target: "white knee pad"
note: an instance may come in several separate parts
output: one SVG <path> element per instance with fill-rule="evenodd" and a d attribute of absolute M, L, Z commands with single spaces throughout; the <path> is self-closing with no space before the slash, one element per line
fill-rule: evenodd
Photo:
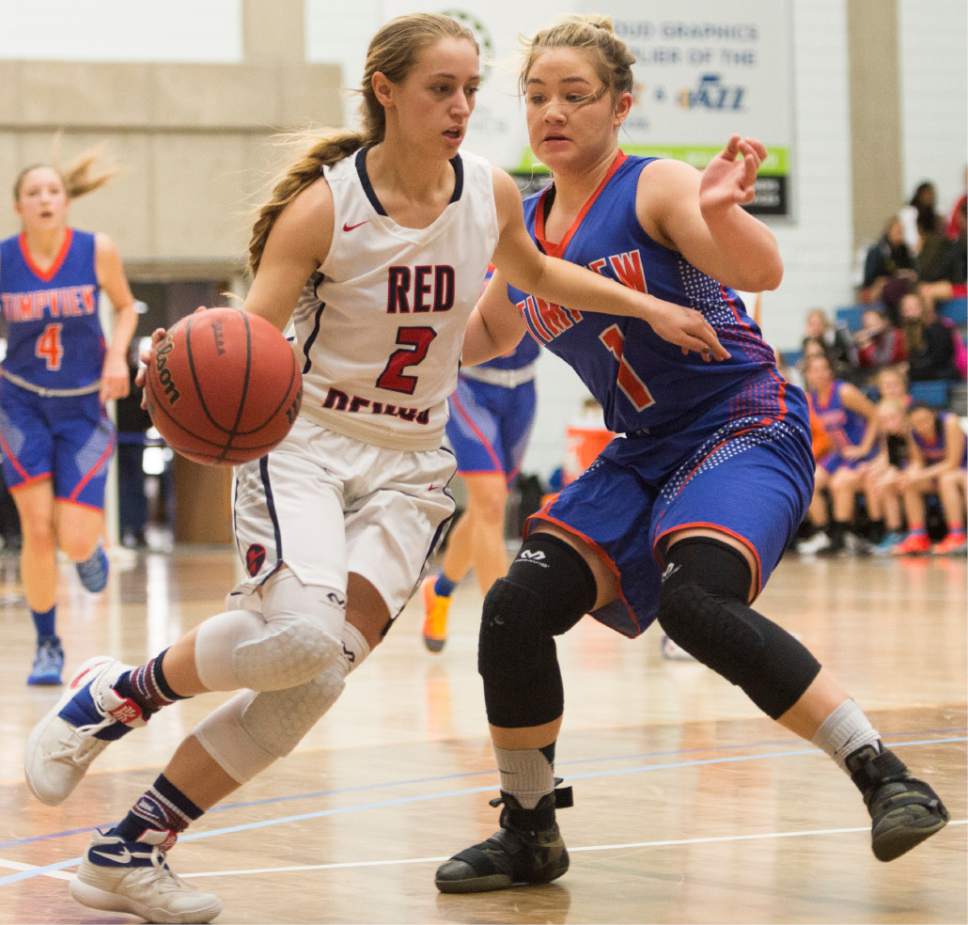
<path fill-rule="evenodd" d="M 262 614 L 240 610 L 225 612 L 209 619 L 199 627 L 195 645 L 196 668 L 201 681 L 210 690 L 234 690 L 247 687 L 257 691 L 274 691 L 304 684 L 312 679 L 335 660 L 341 651 L 339 638 L 345 619 L 345 592 L 325 587 L 305 585 L 288 569 L 283 569 L 267 582 L 262 594 Z"/>
<path fill-rule="evenodd" d="M 277 759 L 290 753 L 299 742 L 336 701 L 344 688 L 345 671 L 334 664 L 307 683 L 286 689 L 257 693 L 245 690 L 229 700 L 197 726 L 193 733 L 213 759 L 237 782 L 244 783 L 262 771 Z"/>

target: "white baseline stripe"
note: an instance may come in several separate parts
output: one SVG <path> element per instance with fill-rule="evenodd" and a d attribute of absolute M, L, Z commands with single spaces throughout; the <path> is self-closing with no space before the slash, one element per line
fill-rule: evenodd
<path fill-rule="evenodd" d="M 569 848 L 569 854 L 585 852 L 635 849 L 785 838 L 810 837 L 868 832 L 870 827 L 854 827 L 738 835 L 716 836 L 597 845 Z M 448 860 L 449 856 L 351 862 L 230 870 L 180 874 L 184 879 L 197 878 L 254 875 L 269 873 L 296 872 L 436 863 Z M 968 819 L 950 821 L 949 826 L 963 826 L 968 824 Z"/>
<path fill-rule="evenodd" d="M 36 869 L 37 865 L 29 864 L 0 858 L 0 868 L 4 868 L 19 871 L 27 871 Z M 63 880 L 70 880 L 72 875 L 68 873 L 60 871 L 50 871 L 43 875 Z"/>

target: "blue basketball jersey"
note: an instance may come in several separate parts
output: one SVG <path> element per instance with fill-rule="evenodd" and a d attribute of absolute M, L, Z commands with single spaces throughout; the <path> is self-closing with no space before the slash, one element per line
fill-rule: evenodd
<path fill-rule="evenodd" d="M 632 288 L 701 311 L 731 355 L 730 360 L 706 363 L 696 354 L 683 355 L 680 348 L 658 337 L 645 321 L 554 305 L 509 285 L 509 298 L 520 310 L 533 337 L 572 366 L 602 406 L 606 426 L 614 432 L 637 432 L 676 422 L 732 395 L 755 374 L 775 368 L 775 357 L 737 294 L 697 269 L 680 254 L 656 242 L 642 229 L 634 208 L 640 175 L 656 158 L 627 157 L 620 152 L 610 170 L 562 240 L 556 244 L 545 241 L 544 220 L 553 186 L 525 200 L 525 225 L 544 252 L 587 267 Z"/>
<path fill-rule="evenodd" d="M 941 412 L 936 415 L 935 422 L 935 432 L 932 439 L 928 439 L 912 428 L 911 435 L 914 442 L 918 447 L 926 464 L 931 465 L 943 461 L 947 453 L 947 442 L 946 425 L 948 418 L 952 416 L 952 412 Z M 968 457 L 968 443 L 965 443 L 959 467 L 965 468 Z"/>
<path fill-rule="evenodd" d="M 68 228 L 60 253 L 46 273 L 33 263 L 23 236 L 13 236 L 0 242 L 0 296 L 8 343 L 3 369 L 40 388 L 71 389 L 90 385 L 100 378 L 105 350 L 104 338 L 98 315 L 99 289 L 95 266 L 95 234 Z"/>
<path fill-rule="evenodd" d="M 528 366 L 536 361 L 540 353 L 540 347 L 531 335 L 523 338 L 512 353 L 497 357 L 480 365 L 483 367 L 487 367 L 505 370 L 516 370 Z M 488 267 L 485 277 L 485 287 L 493 275 L 494 269 L 493 264 Z"/>
<path fill-rule="evenodd" d="M 828 396 L 822 398 L 816 390 L 808 390 L 809 398 L 815 414 L 832 440 L 837 451 L 846 447 L 859 445 L 863 440 L 868 423 L 864 416 L 844 406 L 841 395 L 841 390 L 844 384 L 841 380 L 834 380 Z"/>

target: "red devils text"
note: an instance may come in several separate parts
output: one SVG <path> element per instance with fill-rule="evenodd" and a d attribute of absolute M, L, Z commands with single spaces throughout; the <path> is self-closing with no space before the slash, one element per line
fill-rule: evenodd
<path fill-rule="evenodd" d="M 420 410 L 372 400 L 349 394 L 334 388 L 329 388 L 323 404 L 324 408 L 351 413 L 368 413 L 378 415 L 396 416 L 406 421 L 426 425 L 430 422 L 430 409 Z"/>
<path fill-rule="evenodd" d="M 387 313 L 419 313 L 448 311 L 453 307 L 455 295 L 455 275 L 454 268 L 448 265 L 423 265 L 415 267 L 401 266 L 391 266 L 388 271 Z"/>

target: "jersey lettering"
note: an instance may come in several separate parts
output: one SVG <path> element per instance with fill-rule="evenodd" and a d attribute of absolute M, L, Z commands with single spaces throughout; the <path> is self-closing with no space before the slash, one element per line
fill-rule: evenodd
<path fill-rule="evenodd" d="M 416 376 L 403 374 L 403 370 L 411 366 L 416 366 L 425 359 L 431 343 L 438 334 L 432 327 L 416 326 L 414 327 L 400 327 L 397 332 L 396 343 L 406 347 L 391 354 L 383 371 L 375 383 L 378 388 L 409 394 L 414 394 L 418 380 Z"/>
<path fill-rule="evenodd" d="M 616 381 L 619 388 L 637 410 L 641 412 L 653 405 L 655 401 L 648 388 L 624 358 L 624 336 L 617 324 L 613 324 L 600 333 L 599 338 L 618 363 Z"/>
<path fill-rule="evenodd" d="M 38 338 L 35 347 L 35 356 L 45 361 L 47 370 L 55 371 L 60 369 L 64 351 L 61 342 L 61 330 L 63 326 L 61 323 L 49 323 Z"/>
<path fill-rule="evenodd" d="M 455 305 L 455 269 L 449 265 L 421 265 L 412 268 L 407 266 L 391 266 L 388 270 L 387 313 L 416 313 L 441 312 L 450 310 Z"/>

